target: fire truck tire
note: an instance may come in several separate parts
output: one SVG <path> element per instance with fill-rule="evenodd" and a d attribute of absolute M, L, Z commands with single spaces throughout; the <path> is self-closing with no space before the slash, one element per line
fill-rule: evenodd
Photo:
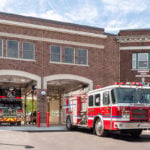
<path fill-rule="evenodd" d="M 95 123 L 95 126 L 94 131 L 97 136 L 101 137 L 106 136 L 107 133 L 105 129 L 104 128 L 103 123 L 101 119 L 97 119 Z"/>
<path fill-rule="evenodd" d="M 66 122 L 66 127 L 68 130 L 72 130 L 73 128 L 70 117 L 67 117 Z"/>
<path fill-rule="evenodd" d="M 134 130 L 130 132 L 129 132 L 132 137 L 137 138 L 139 137 L 142 132 L 142 130 L 140 129 L 138 130 Z"/>
<path fill-rule="evenodd" d="M 14 122 L 11 122 L 10 125 L 13 126 L 17 123 Z"/>
<path fill-rule="evenodd" d="M 21 124 L 21 122 L 17 122 L 17 126 L 20 126 Z"/>

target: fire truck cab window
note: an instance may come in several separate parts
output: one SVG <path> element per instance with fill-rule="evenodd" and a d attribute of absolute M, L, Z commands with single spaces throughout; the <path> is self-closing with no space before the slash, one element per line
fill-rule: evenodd
<path fill-rule="evenodd" d="M 88 106 L 93 106 L 93 95 L 90 95 L 88 101 Z"/>
<path fill-rule="evenodd" d="M 96 94 L 95 97 L 95 106 L 100 106 L 100 94 Z"/>
<path fill-rule="evenodd" d="M 109 105 L 110 103 L 109 92 L 104 92 L 103 95 L 103 105 Z"/>

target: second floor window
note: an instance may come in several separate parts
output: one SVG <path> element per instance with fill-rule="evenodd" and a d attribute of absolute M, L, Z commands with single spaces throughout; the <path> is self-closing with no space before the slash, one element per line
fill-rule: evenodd
<path fill-rule="evenodd" d="M 78 52 L 78 64 L 88 65 L 86 64 L 88 64 L 87 55 L 87 50 L 83 49 L 79 49 Z"/>
<path fill-rule="evenodd" d="M 19 46 L 18 41 L 10 40 L 8 40 L 7 43 L 7 57 L 14 58 L 18 58 L 19 56 Z"/>
<path fill-rule="evenodd" d="M 148 53 L 139 53 L 138 56 L 138 68 L 148 68 Z"/>
<path fill-rule="evenodd" d="M 0 38 L 0 57 L 2 57 L 2 52 L 3 48 L 2 41 Z"/>
<path fill-rule="evenodd" d="M 52 62 L 61 62 L 61 51 L 59 46 L 51 46 L 50 59 Z"/>
<path fill-rule="evenodd" d="M 23 42 L 23 57 L 22 55 L 23 59 L 30 59 L 30 60 L 34 59 L 34 44 L 30 42 Z"/>
<path fill-rule="evenodd" d="M 132 69 L 146 69 L 150 68 L 149 63 L 149 59 L 150 53 L 133 53 L 132 56 Z"/>
<path fill-rule="evenodd" d="M 64 62 L 67 63 L 74 63 L 74 48 L 65 48 L 64 51 Z"/>

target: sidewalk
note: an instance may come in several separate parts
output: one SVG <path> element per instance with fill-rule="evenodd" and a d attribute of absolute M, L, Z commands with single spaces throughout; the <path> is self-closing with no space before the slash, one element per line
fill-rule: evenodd
<path fill-rule="evenodd" d="M 0 126 L 0 131 L 5 131 L 3 130 L 7 131 L 5 130 L 12 131 L 20 131 L 35 132 L 41 132 L 56 131 L 67 131 L 66 127 L 62 125 L 58 126 L 43 127 L 29 126 L 18 126 L 20 127 L 16 126 Z"/>

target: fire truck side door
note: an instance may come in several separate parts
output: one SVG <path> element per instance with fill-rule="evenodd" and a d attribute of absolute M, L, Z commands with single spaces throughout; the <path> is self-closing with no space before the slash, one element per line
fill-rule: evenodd
<path fill-rule="evenodd" d="M 103 102 L 102 100 L 103 106 L 103 116 L 105 124 L 105 128 L 107 129 L 111 129 L 112 115 L 112 107 L 111 100 L 110 91 L 107 91 L 103 92 Z"/>
<path fill-rule="evenodd" d="M 93 95 L 89 95 L 88 98 L 88 126 L 91 127 L 93 126 L 94 114 L 94 96 Z"/>

